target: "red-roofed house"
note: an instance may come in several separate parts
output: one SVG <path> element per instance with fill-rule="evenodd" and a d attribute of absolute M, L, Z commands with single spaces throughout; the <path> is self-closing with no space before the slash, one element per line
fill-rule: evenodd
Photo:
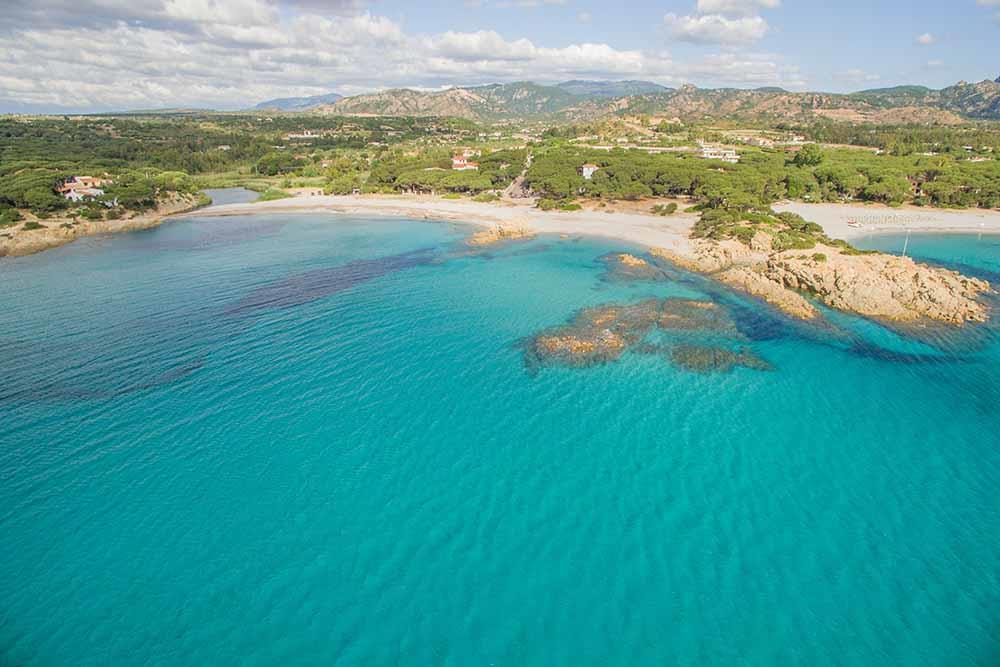
<path fill-rule="evenodd" d="M 470 170 L 478 170 L 478 163 L 469 161 L 466 157 L 456 155 L 452 159 L 452 169 L 461 171 Z"/>

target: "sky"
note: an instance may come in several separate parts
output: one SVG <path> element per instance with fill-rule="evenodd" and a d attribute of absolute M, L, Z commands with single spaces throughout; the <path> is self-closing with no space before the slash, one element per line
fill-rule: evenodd
<path fill-rule="evenodd" d="M 1000 0 L 838 0 L 681 0 L 628 2 L 609 0 L 459 0 L 428 2 L 396 0 L 0 0 L 0 113 L 88 112 L 164 108 L 240 109 L 270 98 L 336 92 L 347 95 L 394 87 L 425 89 L 525 80 L 548 83 L 572 79 L 643 79 L 669 86 L 740 87 L 778 86 L 791 90 L 842 92 L 904 84 L 944 87 L 960 80 L 975 81 L 1000 76 Z"/>

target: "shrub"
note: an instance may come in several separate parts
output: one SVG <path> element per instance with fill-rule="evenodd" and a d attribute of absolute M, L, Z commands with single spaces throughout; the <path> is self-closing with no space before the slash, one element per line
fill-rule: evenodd
<path fill-rule="evenodd" d="M 442 199 L 460 199 L 461 195 L 457 193 L 446 193 L 442 195 L 441 196 Z"/>
<path fill-rule="evenodd" d="M 475 196 L 473 200 L 477 202 L 486 203 L 497 201 L 501 198 L 497 195 L 490 192 L 484 192 Z"/>
<path fill-rule="evenodd" d="M 799 232 L 789 231 L 781 231 L 774 235 L 772 241 L 773 250 L 780 251 L 793 249 L 806 250 L 814 248 L 816 244 L 816 240 L 810 236 Z"/>
<path fill-rule="evenodd" d="M 746 227 L 736 227 L 731 230 L 732 236 L 744 244 L 749 244 L 756 232 L 752 228 Z"/>
<path fill-rule="evenodd" d="M 582 206 L 576 203 L 565 203 L 560 206 L 560 209 L 564 211 L 577 211 L 582 209 Z"/>
<path fill-rule="evenodd" d="M 22 226 L 22 230 L 29 231 L 41 229 L 45 229 L 47 227 L 41 224 L 36 221 L 28 221 Z"/>
<path fill-rule="evenodd" d="M 260 195 L 256 201 L 269 201 L 282 199 L 291 197 L 291 195 L 283 190 L 274 187 L 270 187 L 260 194 Z"/>
<path fill-rule="evenodd" d="M 667 216 L 673 214 L 678 208 L 676 203 L 671 202 L 671 203 L 664 205 L 657 205 L 652 208 L 652 212 L 657 215 L 663 216 Z"/>
<path fill-rule="evenodd" d="M 0 209 L 0 228 L 12 226 L 22 219 L 20 212 L 12 208 L 8 208 L 6 209 Z"/>
<path fill-rule="evenodd" d="M 820 262 L 824 262 L 827 260 L 827 256 L 823 253 L 814 253 L 811 257 L 813 261 Z"/>

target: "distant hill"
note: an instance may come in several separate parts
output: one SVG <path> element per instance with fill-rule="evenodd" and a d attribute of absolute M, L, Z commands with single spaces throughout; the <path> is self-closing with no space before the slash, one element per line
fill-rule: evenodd
<path fill-rule="evenodd" d="M 918 86 L 902 86 L 867 90 L 848 94 L 813 92 L 791 92 L 775 87 L 751 89 L 701 89 L 688 84 L 675 90 L 643 81 L 572 81 L 550 86 L 524 82 L 457 88 L 433 92 L 397 89 L 345 98 L 312 108 L 322 113 L 406 116 L 451 116 L 486 122 L 510 119 L 546 119 L 558 121 L 584 120 L 615 115 L 639 114 L 675 116 L 683 119 L 734 118 L 809 121 L 821 118 L 849 122 L 936 124 L 957 124 L 969 119 L 1000 119 L 1000 83 L 986 80 L 973 84 L 964 82 L 939 90 Z"/>
<path fill-rule="evenodd" d="M 464 88 L 454 88 L 438 92 L 423 92 L 406 89 L 395 89 L 347 98 L 321 108 L 325 112 L 386 115 L 449 116 L 480 120 L 495 120 L 507 118 L 532 118 L 548 116 L 569 108 L 581 99 L 557 87 L 540 85 L 529 82 L 518 82 L 507 84 L 494 84 Z"/>
<path fill-rule="evenodd" d="M 587 98 L 615 98 L 638 95 L 667 92 L 671 89 L 652 82 L 631 80 L 617 81 L 600 81 L 574 80 L 557 84 L 554 86 L 564 91 L 577 96 Z"/>
<path fill-rule="evenodd" d="M 252 107 L 255 110 L 301 111 L 308 110 L 322 105 L 334 103 L 344 97 L 336 93 L 329 93 L 327 94 L 314 96 L 279 98 L 262 102 Z"/>
<path fill-rule="evenodd" d="M 900 85 L 902 86 L 864 90 L 852 94 L 857 95 L 905 95 L 922 96 L 932 92 L 933 90 L 924 86 L 914 85 Z"/>

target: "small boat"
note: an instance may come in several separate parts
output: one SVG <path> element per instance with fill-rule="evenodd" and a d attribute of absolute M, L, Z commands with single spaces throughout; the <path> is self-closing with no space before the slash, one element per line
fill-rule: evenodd
<path fill-rule="evenodd" d="M 862 224 L 856 220 L 852 219 L 849 219 L 846 224 L 851 227 L 856 228 L 861 228 Z"/>

